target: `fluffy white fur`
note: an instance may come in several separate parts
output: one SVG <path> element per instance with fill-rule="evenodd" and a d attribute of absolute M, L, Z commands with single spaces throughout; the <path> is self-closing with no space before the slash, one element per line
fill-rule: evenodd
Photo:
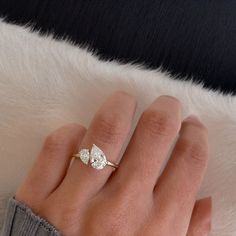
<path fill-rule="evenodd" d="M 236 235 L 236 110 L 236 98 L 232 96 L 224 96 L 216 92 L 204 90 L 201 85 L 197 85 L 187 82 L 173 80 L 166 74 L 148 70 L 142 67 L 128 64 L 122 65 L 116 62 L 102 62 L 86 50 L 74 46 L 68 42 L 55 40 L 50 37 L 41 37 L 35 33 L 30 33 L 28 29 L 0 22 L 0 167 L 0 219 L 2 224 L 3 213 L 6 206 L 7 198 L 12 195 L 30 167 L 37 154 L 46 135 L 51 131 L 69 122 L 78 122 L 87 126 L 97 108 L 107 96 L 116 90 L 124 90 L 136 96 L 139 103 L 136 120 L 145 107 L 159 95 L 166 94 L 177 97 L 183 103 L 184 116 L 193 113 L 199 115 L 209 129 L 210 143 L 210 161 L 208 171 L 200 193 L 199 197 L 212 195 L 214 202 L 213 236 L 229 236 Z"/>

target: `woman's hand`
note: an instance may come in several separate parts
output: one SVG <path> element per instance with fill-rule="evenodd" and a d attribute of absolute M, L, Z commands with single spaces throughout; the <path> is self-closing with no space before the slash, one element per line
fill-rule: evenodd
<path fill-rule="evenodd" d="M 103 150 L 109 160 L 115 163 L 119 161 L 120 152 L 129 133 L 136 106 L 136 100 L 131 96 L 122 92 L 116 92 L 99 109 L 87 131 L 82 125 L 71 124 L 57 130 L 48 136 L 40 153 L 25 181 L 16 194 L 16 199 L 26 204 L 36 213 L 46 219 L 65 235 L 71 236 L 84 235 L 88 236 L 93 235 L 99 236 L 112 235 L 131 236 L 135 235 L 146 236 L 152 235 L 159 236 L 204 236 L 209 234 L 211 219 L 211 199 L 207 198 L 196 202 L 196 195 L 199 189 L 207 166 L 208 154 L 208 137 L 206 127 L 195 117 L 190 117 L 181 122 L 181 104 L 174 97 L 162 96 L 155 100 L 142 115 L 116 171 L 111 167 L 107 166 L 102 170 L 96 170 L 76 159 L 70 164 L 72 155 L 82 148 L 90 149 L 93 143 Z M 178 140 L 172 152 L 171 157 L 162 173 L 161 169 L 178 135 Z"/>

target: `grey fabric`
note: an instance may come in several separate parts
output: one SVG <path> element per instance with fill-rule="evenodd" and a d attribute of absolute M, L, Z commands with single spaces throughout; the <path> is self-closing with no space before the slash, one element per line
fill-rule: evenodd
<path fill-rule="evenodd" d="M 9 199 L 5 220 L 2 232 L 2 236 L 61 236 L 62 234 L 58 231 L 55 228 L 55 227 L 50 224 L 44 219 L 35 214 L 31 209 L 24 204 L 18 201 L 13 197 Z"/>

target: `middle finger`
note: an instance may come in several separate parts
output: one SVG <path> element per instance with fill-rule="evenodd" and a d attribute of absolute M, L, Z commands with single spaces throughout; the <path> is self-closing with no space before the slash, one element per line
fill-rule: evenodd
<path fill-rule="evenodd" d="M 153 190 L 161 168 L 162 164 L 168 153 L 174 140 L 178 133 L 181 125 L 181 106 L 178 100 L 172 97 L 166 96 L 161 96 L 153 102 L 149 108 L 142 114 L 134 133 L 123 157 L 119 168 L 112 179 L 111 187 L 116 188 L 119 184 L 123 187 L 133 188 L 136 191 L 144 192 L 144 187 Z"/>

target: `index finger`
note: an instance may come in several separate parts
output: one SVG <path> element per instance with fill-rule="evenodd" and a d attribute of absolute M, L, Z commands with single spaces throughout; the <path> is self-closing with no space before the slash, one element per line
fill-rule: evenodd
<path fill-rule="evenodd" d="M 157 209 L 159 209 L 158 217 L 165 219 L 168 218 L 176 228 L 176 235 L 185 235 L 187 230 L 196 198 L 206 170 L 208 159 L 208 137 L 206 128 L 197 118 L 192 116 L 184 121 L 180 132 L 180 136 L 174 149 L 171 157 L 163 173 L 157 183 L 154 194 L 155 200 L 157 205 Z"/>

